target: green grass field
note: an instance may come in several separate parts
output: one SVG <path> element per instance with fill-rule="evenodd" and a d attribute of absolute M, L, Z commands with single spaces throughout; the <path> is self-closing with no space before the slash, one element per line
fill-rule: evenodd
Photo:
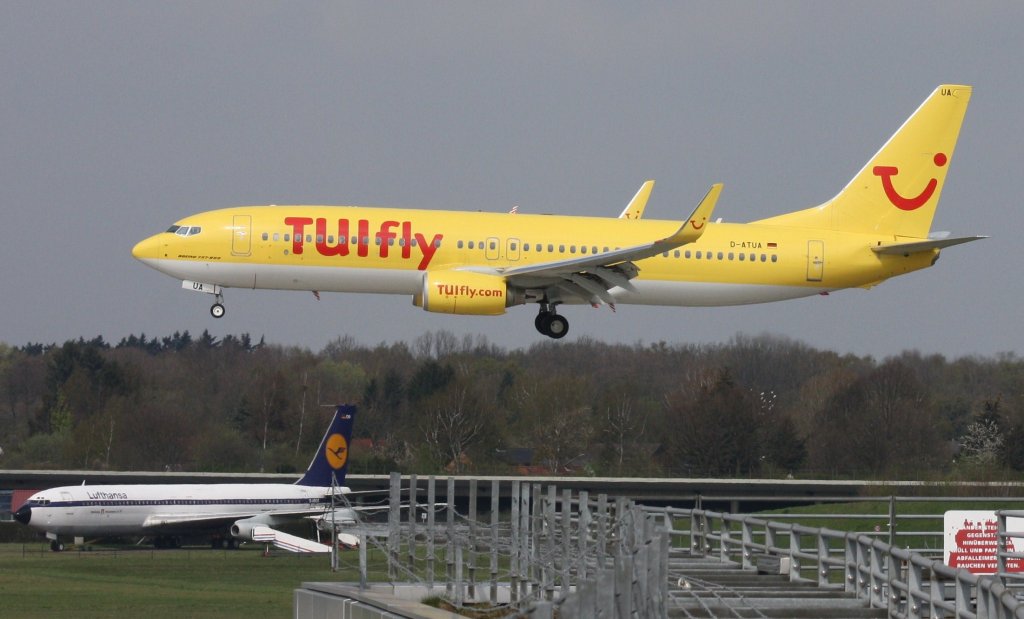
<path fill-rule="evenodd" d="M 265 557 L 260 544 L 233 551 L 213 550 L 200 548 L 173 550 L 130 549 L 52 552 L 45 543 L 0 544 L 0 615 L 14 617 L 144 617 L 151 619 L 166 617 L 286 617 L 292 614 L 294 589 L 305 581 L 358 581 L 358 551 L 342 552 L 339 572 L 331 573 L 328 556 L 322 555 L 297 555 L 276 551 Z M 370 580 L 384 580 L 386 575 L 382 554 L 370 550 Z"/>

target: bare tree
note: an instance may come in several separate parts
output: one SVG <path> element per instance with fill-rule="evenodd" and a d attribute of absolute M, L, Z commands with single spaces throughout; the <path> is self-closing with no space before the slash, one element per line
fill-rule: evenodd
<path fill-rule="evenodd" d="M 480 438 L 486 424 L 481 402 L 462 380 L 455 380 L 442 390 L 425 399 L 420 424 L 421 431 L 426 444 L 436 460 L 446 465 L 456 473 L 462 473 L 468 463 L 468 451 Z"/>

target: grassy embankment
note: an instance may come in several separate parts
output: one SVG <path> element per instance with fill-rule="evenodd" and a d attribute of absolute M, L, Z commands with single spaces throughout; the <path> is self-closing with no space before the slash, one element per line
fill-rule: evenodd
<path fill-rule="evenodd" d="M 341 554 L 341 570 L 332 574 L 326 555 L 297 555 L 275 552 L 265 558 L 259 546 L 232 551 L 202 549 L 160 550 L 138 549 L 50 552 L 46 543 L 0 544 L 0 599 L 4 600 L 0 615 L 14 617 L 144 617 L 151 619 L 166 617 L 286 617 L 292 613 L 293 590 L 305 581 L 358 581 L 358 552 L 351 551 Z M 382 554 L 370 550 L 370 580 L 383 580 L 386 575 Z"/>

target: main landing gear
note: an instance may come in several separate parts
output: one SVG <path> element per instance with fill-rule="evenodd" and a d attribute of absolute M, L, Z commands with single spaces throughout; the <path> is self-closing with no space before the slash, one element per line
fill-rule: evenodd
<path fill-rule="evenodd" d="M 566 318 L 556 313 L 553 305 L 541 304 L 541 309 L 535 320 L 535 328 L 542 334 L 555 339 L 559 339 L 563 337 L 567 334 L 569 327 L 568 322 Z"/>

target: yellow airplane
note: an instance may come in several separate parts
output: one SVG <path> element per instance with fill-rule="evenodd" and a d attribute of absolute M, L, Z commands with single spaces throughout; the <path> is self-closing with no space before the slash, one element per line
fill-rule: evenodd
<path fill-rule="evenodd" d="M 680 221 L 641 219 L 654 182 L 647 181 L 618 218 L 420 210 L 345 206 L 250 206 L 209 211 L 181 219 L 166 231 L 139 242 L 132 255 L 152 268 L 183 281 L 183 288 L 216 296 L 210 312 L 217 318 L 224 316 L 223 289 L 233 288 L 321 291 L 410 295 L 415 305 L 429 312 L 470 315 L 501 315 L 511 306 L 537 302 L 536 330 L 557 339 L 568 332 L 568 320 L 556 311 L 562 304 L 712 306 L 760 303 L 803 297 L 853 287 L 869 288 L 889 278 L 933 265 L 942 248 L 983 238 L 928 235 L 971 93 L 970 85 L 939 86 L 837 195 L 819 206 L 745 224 L 715 222 L 711 215 L 723 185 L 714 184 L 691 214 Z"/>

